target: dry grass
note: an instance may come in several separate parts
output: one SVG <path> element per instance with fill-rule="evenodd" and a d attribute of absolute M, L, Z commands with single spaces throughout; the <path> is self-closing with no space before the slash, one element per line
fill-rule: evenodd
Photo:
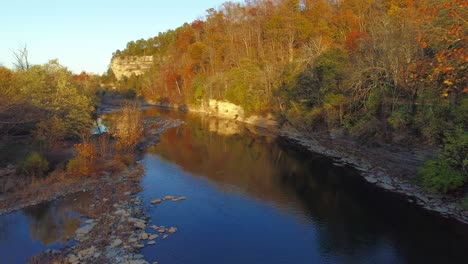
<path fill-rule="evenodd" d="M 142 114 L 139 103 L 126 103 L 123 107 L 118 119 L 117 119 L 115 123 L 115 127 L 111 133 L 118 139 L 116 146 L 120 151 L 133 151 L 133 149 L 141 140 L 143 136 L 144 132 L 143 114 Z"/>

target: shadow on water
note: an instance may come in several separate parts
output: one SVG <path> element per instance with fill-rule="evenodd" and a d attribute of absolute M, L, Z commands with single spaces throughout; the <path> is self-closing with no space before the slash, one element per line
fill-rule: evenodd
<path fill-rule="evenodd" d="M 291 145 L 283 140 L 267 134 L 259 135 L 243 125 L 207 117 L 200 117 L 190 114 L 182 115 L 171 112 L 161 114 L 184 119 L 185 125 L 166 132 L 161 138 L 161 143 L 150 149 L 144 161 L 147 175 L 143 181 L 144 190 L 143 195 L 146 200 L 169 194 L 186 195 L 190 198 L 184 205 L 172 205 L 183 209 L 171 209 L 165 205 L 151 210 L 152 218 L 165 224 L 177 224 L 182 232 L 172 238 L 175 242 L 163 242 L 157 249 L 145 250 L 145 254 L 167 263 L 201 262 L 206 263 L 217 263 L 221 259 L 226 263 L 312 263 L 462 263 L 468 249 L 467 227 L 433 215 L 406 202 L 403 198 L 380 190 L 366 183 L 353 168 L 336 166 L 328 159 Z M 212 225 L 194 226 L 193 222 L 208 222 Z M 154 110 L 147 110 L 146 115 L 162 115 Z M 229 243 L 220 239 L 218 234 L 224 234 Z M 191 255 L 191 247 L 200 249 Z M 180 258 L 174 251 L 186 256 Z M 167 247 L 163 244 L 172 244 L 173 248 Z"/>

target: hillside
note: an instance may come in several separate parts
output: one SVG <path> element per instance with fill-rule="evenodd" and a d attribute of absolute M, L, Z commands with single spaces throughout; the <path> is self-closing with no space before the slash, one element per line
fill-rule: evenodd
<path fill-rule="evenodd" d="M 273 114 L 279 124 L 289 124 L 306 134 L 316 131 L 339 131 L 363 142 L 381 142 L 405 145 L 423 144 L 444 145 L 439 163 L 428 164 L 427 175 L 431 171 L 439 171 L 434 178 L 452 174 L 451 187 L 441 187 L 445 191 L 459 187 L 466 177 L 466 154 L 468 150 L 467 132 L 468 109 L 466 67 L 466 46 L 467 2 L 458 0 L 425 0 L 421 1 L 403 0 L 373 0 L 369 1 L 349 0 L 336 1 L 316 0 L 303 1 L 293 0 L 247 1 L 243 3 L 226 2 L 220 9 L 209 9 L 205 17 L 145 40 L 130 41 L 125 49 L 116 51 L 113 56 L 153 56 L 153 66 L 144 74 L 121 81 L 121 86 L 134 92 L 148 101 L 197 108 L 210 104 L 210 100 L 225 101 L 240 106 L 245 116 Z M 431 188 L 438 189 L 439 181 L 425 183 Z M 454 168 L 462 174 L 448 172 L 447 168 Z"/>

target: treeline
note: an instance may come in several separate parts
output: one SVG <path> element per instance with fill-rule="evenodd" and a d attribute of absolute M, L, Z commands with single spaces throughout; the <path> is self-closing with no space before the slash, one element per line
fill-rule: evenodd
<path fill-rule="evenodd" d="M 13 177 L 0 180 L 0 193 L 12 193 L 22 190 L 35 192 L 33 182 L 40 186 L 52 184 L 67 186 L 78 181 L 80 177 L 90 177 L 122 172 L 127 166 L 135 164 L 135 147 L 143 138 L 143 121 L 139 104 L 135 103 L 122 104 L 122 109 L 118 117 L 106 131 L 98 136 L 91 136 L 96 127 L 97 109 L 106 91 L 101 88 L 101 82 L 107 80 L 102 76 L 84 73 L 74 74 L 54 60 L 42 65 L 30 65 L 27 61 L 27 51 L 23 50 L 18 59 L 17 67 L 13 70 L 0 66 L 0 171 L 4 166 L 16 168 L 16 173 Z"/>
<path fill-rule="evenodd" d="M 281 122 L 286 122 L 307 132 L 319 129 L 339 130 L 361 139 L 390 141 L 402 143 L 424 142 L 434 144 L 458 142 L 457 158 L 440 158 L 449 161 L 451 167 L 462 173 L 456 186 L 466 183 L 466 164 L 468 107 L 466 70 L 467 62 L 466 50 L 467 2 L 460 0 L 343 0 L 337 1 L 315 0 L 248 0 L 243 3 L 227 2 L 218 9 L 209 9 L 205 18 L 160 34 L 154 38 L 129 42 L 126 49 L 114 52 L 114 56 L 154 55 L 154 67 L 145 75 L 131 80 L 136 93 L 149 100 L 182 104 L 199 104 L 208 99 L 222 99 L 241 105 L 249 113 L 274 112 Z"/>
<path fill-rule="evenodd" d="M 137 82 L 138 94 L 154 101 L 199 104 L 208 98 L 225 99 L 242 106 L 250 113 L 273 111 L 283 119 L 306 130 L 320 128 L 344 128 L 353 135 L 365 138 L 388 139 L 412 136 L 435 143 L 441 141 L 447 131 L 467 124 L 466 75 L 466 1 L 426 0 L 422 1 L 400 0 L 373 0 L 369 1 L 353 0 L 332 1 L 318 0 L 279 0 L 275 1 L 247 1 L 243 3 L 226 2 L 219 10 L 209 9 L 204 20 L 197 20 L 149 39 L 129 42 L 125 50 L 115 52 L 114 56 L 153 55 L 155 63 L 152 70 Z"/>
<path fill-rule="evenodd" d="M 41 147 L 45 149 L 55 146 L 68 139 L 81 139 L 83 135 L 89 134 L 93 122 L 92 115 L 98 102 L 96 94 L 98 90 L 100 77 L 96 75 L 89 75 L 84 72 L 78 75 L 74 75 L 65 67 L 59 64 L 57 60 L 53 60 L 43 65 L 35 65 L 23 64 L 14 71 L 4 67 L 0 67 L 0 139 L 6 142 L 13 142 L 12 138 L 20 136 L 29 136 L 34 143 L 40 143 Z"/>

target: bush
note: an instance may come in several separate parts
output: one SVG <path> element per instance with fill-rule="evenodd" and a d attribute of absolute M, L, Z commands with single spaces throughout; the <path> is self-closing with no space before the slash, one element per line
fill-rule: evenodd
<path fill-rule="evenodd" d="M 40 154 L 36 152 L 31 152 L 24 160 L 21 164 L 20 168 L 22 172 L 29 176 L 37 177 L 41 177 L 45 175 L 43 174 L 49 170 L 49 162 Z"/>
<path fill-rule="evenodd" d="M 466 178 L 463 173 L 455 169 L 451 166 L 450 162 L 444 159 L 439 159 L 435 160 L 430 160 L 425 163 L 419 170 L 419 174 L 421 178 L 423 186 L 433 191 L 445 193 L 452 191 L 463 186 L 466 181 Z"/>
<path fill-rule="evenodd" d="M 76 157 L 72 159 L 68 162 L 67 168 L 67 172 L 77 176 L 89 176 L 92 172 L 96 171 L 96 165 L 97 153 L 95 148 L 92 144 L 88 143 L 83 143 L 79 144 L 75 144 Z"/>
<path fill-rule="evenodd" d="M 120 115 L 116 121 L 114 131 L 111 132 L 118 140 L 117 145 L 118 150 L 131 150 L 139 143 L 142 138 L 144 130 L 143 117 L 141 112 L 140 107 L 137 103 L 129 103 L 124 105 Z"/>
<path fill-rule="evenodd" d="M 458 128 L 455 132 L 448 135 L 447 136 L 442 154 L 441 153 L 442 158 L 446 160 L 452 167 L 460 171 L 465 174 L 467 173 L 468 161 L 468 133 L 461 128 Z"/>
<path fill-rule="evenodd" d="M 329 127 L 335 127 L 338 125 L 342 125 L 343 123 L 344 109 L 344 105 L 346 100 L 344 95 L 340 94 L 335 94 L 331 93 L 326 95 L 325 96 L 325 102 L 323 107 L 325 111 L 326 115 L 326 120 L 328 124 Z"/>
<path fill-rule="evenodd" d="M 397 130 L 402 130 L 406 129 L 409 125 L 410 121 L 410 116 L 405 110 L 401 109 L 402 110 L 399 110 L 392 112 L 390 116 L 387 120 L 388 122 L 394 130 L 399 131 Z"/>
<path fill-rule="evenodd" d="M 450 108 L 447 102 L 440 99 L 438 95 L 434 95 L 429 93 L 421 95 L 418 101 L 418 110 L 414 116 L 415 126 L 419 131 L 424 139 L 430 143 L 441 143 L 444 134 L 451 128 L 452 118 L 450 118 Z"/>

